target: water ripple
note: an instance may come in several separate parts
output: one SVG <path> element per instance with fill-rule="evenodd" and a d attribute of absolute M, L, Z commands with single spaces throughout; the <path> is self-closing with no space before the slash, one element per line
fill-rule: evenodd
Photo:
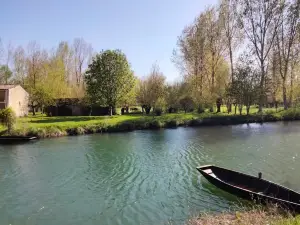
<path fill-rule="evenodd" d="M 201 211 L 217 211 L 232 210 L 245 202 L 213 186 L 198 173 L 195 167 L 205 164 L 215 164 L 255 175 L 261 170 L 264 177 L 273 181 L 295 189 L 300 186 L 300 179 L 297 174 L 300 168 L 298 161 L 300 123 L 287 124 L 274 124 L 204 128 L 181 128 L 169 130 L 149 131 L 139 131 L 128 133 L 82 136 L 78 137 L 69 137 L 51 140 L 43 140 L 32 145 L 13 146 L 10 150 L 6 149 L 0 151 L 0 192 L 3 196 L 0 200 L 0 224 L 24 224 L 25 219 L 32 224 L 126 224 L 182 224 L 192 215 L 196 215 Z"/>

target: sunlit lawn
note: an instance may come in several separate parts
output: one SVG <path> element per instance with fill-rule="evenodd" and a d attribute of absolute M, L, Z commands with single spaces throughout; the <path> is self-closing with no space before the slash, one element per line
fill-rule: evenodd
<path fill-rule="evenodd" d="M 30 115 L 30 116 L 18 119 L 16 127 L 19 128 L 26 128 L 30 127 L 37 128 L 50 127 L 48 126 L 54 127 L 53 126 L 61 128 L 72 128 L 82 126 L 101 124 L 111 125 L 115 125 L 124 121 L 141 120 L 145 121 L 150 120 L 156 119 L 162 122 L 173 120 L 175 119 L 184 121 L 199 118 L 204 118 L 214 116 L 229 116 L 234 115 L 234 111 L 229 115 L 225 106 L 222 106 L 221 113 L 211 113 L 207 112 L 200 114 L 195 112 L 191 113 L 184 113 L 184 112 L 168 114 L 164 114 L 161 116 L 157 117 L 153 115 L 137 114 L 121 115 L 111 116 L 77 116 L 55 117 L 48 117 L 39 113 L 35 116 Z M 255 114 L 257 111 L 257 107 L 253 106 L 250 110 L 250 114 Z M 269 111 L 271 110 L 275 112 L 275 109 L 264 109 L 264 111 Z M 244 106 L 243 114 L 246 114 L 246 110 Z M 239 112 L 237 110 L 237 115 Z"/>

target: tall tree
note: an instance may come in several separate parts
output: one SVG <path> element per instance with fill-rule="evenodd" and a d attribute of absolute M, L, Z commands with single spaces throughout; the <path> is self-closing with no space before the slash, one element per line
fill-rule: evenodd
<path fill-rule="evenodd" d="M 56 57 L 57 57 L 62 60 L 62 61 L 64 65 L 65 76 L 65 80 L 69 83 L 71 83 L 72 75 L 72 73 L 75 72 L 71 70 L 74 68 L 74 55 L 72 49 L 69 45 L 68 42 L 67 42 L 64 41 L 60 42 L 56 51 Z"/>
<path fill-rule="evenodd" d="M 295 46 L 295 40 L 300 22 L 299 21 L 300 0 L 294 0 L 290 1 L 286 0 L 285 4 L 281 13 L 281 22 L 276 33 L 275 43 L 276 47 L 276 52 L 278 56 L 279 69 L 282 80 L 282 90 L 284 109 L 288 108 L 287 93 L 286 82 L 287 84 L 288 70 L 293 56 L 292 53 L 293 49 Z"/>
<path fill-rule="evenodd" d="M 131 91 L 134 86 L 134 76 L 126 57 L 126 55 L 119 50 L 107 50 L 101 52 L 97 54 L 88 68 L 85 78 L 87 86 L 87 92 L 91 99 L 97 103 L 110 107 L 110 115 L 112 115 L 113 110 L 120 101 Z"/>
<path fill-rule="evenodd" d="M 216 72 L 224 55 L 226 49 L 226 45 L 224 45 L 225 37 L 223 30 L 222 22 L 220 18 L 220 16 L 216 8 L 210 8 L 212 9 L 208 9 L 205 13 L 207 27 L 206 25 L 206 33 L 208 40 L 207 47 L 209 54 L 209 62 L 211 66 L 210 70 L 211 72 L 211 76 L 209 77 L 210 83 L 211 94 L 214 94 L 215 92 L 216 76 Z"/>
<path fill-rule="evenodd" d="M 266 72 L 267 74 L 266 68 L 268 56 L 275 39 L 276 34 L 280 25 L 281 19 L 281 13 L 282 7 L 281 0 L 244 0 L 239 2 L 241 2 L 243 11 L 241 15 L 243 16 L 243 24 L 246 35 L 251 44 L 253 48 L 253 51 L 257 58 L 260 68 L 260 73 L 259 108 L 259 112 L 262 112 L 262 109 L 264 101 L 265 91 L 264 93 L 265 82 Z"/>
<path fill-rule="evenodd" d="M 20 46 L 16 48 L 13 55 L 14 71 L 14 83 L 22 85 L 23 87 L 25 86 L 26 70 L 26 58 L 25 51 L 22 46 Z"/>
<path fill-rule="evenodd" d="M 25 83 L 26 84 L 25 86 L 30 96 L 29 100 L 29 104 L 32 109 L 34 116 L 37 107 L 39 103 L 39 101 L 42 91 L 40 91 L 40 86 L 39 86 L 42 81 L 42 74 L 43 64 L 47 57 L 47 53 L 46 52 L 41 50 L 40 46 L 37 42 L 33 41 L 28 44 L 27 53 L 26 65 L 27 69 L 27 75 Z"/>
<path fill-rule="evenodd" d="M 229 54 L 230 64 L 231 82 L 233 82 L 234 64 L 233 60 L 234 56 L 234 50 L 241 44 L 242 38 L 240 22 L 237 9 L 238 7 L 238 0 L 221 0 L 220 10 L 221 22 L 223 25 L 226 43 L 228 54 Z"/>
<path fill-rule="evenodd" d="M 91 45 L 87 43 L 84 39 L 80 38 L 75 38 L 73 44 L 74 64 L 74 70 L 75 78 L 77 86 L 82 86 L 84 71 L 88 63 L 89 58 L 90 60 L 90 56 L 92 53 L 92 49 Z"/>

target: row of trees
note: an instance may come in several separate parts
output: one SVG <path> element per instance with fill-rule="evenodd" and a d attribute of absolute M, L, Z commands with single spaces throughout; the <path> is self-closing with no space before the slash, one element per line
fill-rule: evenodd
<path fill-rule="evenodd" d="M 190 84 L 194 101 L 199 105 L 206 103 L 213 103 L 220 97 L 225 100 L 229 106 L 233 103 L 241 104 L 240 91 L 235 90 L 245 87 L 240 82 L 251 83 L 251 86 L 255 86 L 255 96 L 249 97 L 259 105 L 260 112 L 266 100 L 271 98 L 273 102 L 282 102 L 286 110 L 296 99 L 299 93 L 295 93 L 296 88 L 299 84 L 299 79 L 296 75 L 299 69 L 300 31 L 299 18 L 300 0 L 221 0 L 220 4 L 209 8 L 196 17 L 193 23 L 187 26 L 179 37 L 173 60 L 183 73 L 185 82 Z M 249 71 L 250 67 L 246 63 L 242 64 L 243 55 L 248 57 L 252 72 Z M 255 70 L 255 79 L 251 78 L 254 72 Z M 249 103 L 242 101 L 245 105 Z M 244 94 L 249 92 L 245 90 Z"/>
<path fill-rule="evenodd" d="M 19 46 L 14 48 L 11 44 L 5 45 L 0 41 L 0 84 L 20 84 L 30 93 L 30 105 L 34 114 L 37 107 L 42 107 L 51 104 L 56 98 L 77 97 L 83 97 L 85 94 L 84 85 L 84 73 L 88 65 L 92 61 L 93 51 L 91 45 L 86 42 L 82 39 L 74 39 L 73 43 L 64 42 L 60 42 L 58 46 L 50 50 L 42 49 L 38 43 L 33 41 L 28 44 L 26 48 Z"/>
<path fill-rule="evenodd" d="M 269 102 L 275 103 L 282 102 L 285 109 L 293 105 L 300 96 L 300 79 L 298 75 L 300 66 L 300 24 L 299 20 L 300 0 L 221 0 L 218 5 L 208 8 L 197 16 L 194 21 L 183 29 L 182 33 L 178 38 L 177 46 L 173 54 L 172 60 L 182 73 L 182 81 L 171 84 L 166 84 L 166 79 L 156 64 L 152 67 L 148 76 L 141 78 L 136 78 L 124 53 L 119 50 L 109 50 L 94 54 L 91 46 L 82 39 L 75 39 L 73 43 L 61 42 L 56 48 L 47 51 L 42 49 L 36 42 L 30 42 L 26 50 L 21 47 L 14 48 L 10 45 L 0 48 L 1 63 L 0 74 L 1 83 L 17 83 L 23 85 L 30 94 L 30 104 L 34 111 L 37 106 L 44 106 L 50 104 L 56 98 L 74 97 L 83 99 L 90 105 L 97 105 L 110 106 L 111 115 L 114 107 L 140 104 L 147 114 L 153 108 L 159 115 L 164 107 L 170 112 L 175 111 L 181 108 L 187 111 L 197 108 L 198 112 L 202 112 L 207 107 L 213 110 L 213 105 L 217 104 L 219 113 L 221 102 L 226 103 L 229 113 L 232 109 L 232 105 L 241 112 L 244 105 L 249 113 L 251 104 L 258 104 L 258 111 L 261 112 L 263 105 Z"/>

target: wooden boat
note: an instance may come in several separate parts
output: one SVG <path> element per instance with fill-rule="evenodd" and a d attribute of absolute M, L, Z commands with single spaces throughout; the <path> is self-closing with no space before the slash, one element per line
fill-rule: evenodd
<path fill-rule="evenodd" d="M 259 173 L 258 177 L 253 176 L 234 171 L 219 167 L 210 165 L 206 165 L 197 168 L 198 171 L 211 183 L 217 187 L 225 191 L 245 199 L 252 200 L 256 202 L 264 204 L 269 203 L 276 204 L 282 208 L 290 210 L 291 212 L 300 213 L 300 194 L 294 191 L 275 183 L 262 179 L 261 173 Z"/>
<path fill-rule="evenodd" d="M 36 139 L 38 138 L 31 136 L 0 136 L 0 144 L 16 144 L 23 143 L 35 140 Z"/>

